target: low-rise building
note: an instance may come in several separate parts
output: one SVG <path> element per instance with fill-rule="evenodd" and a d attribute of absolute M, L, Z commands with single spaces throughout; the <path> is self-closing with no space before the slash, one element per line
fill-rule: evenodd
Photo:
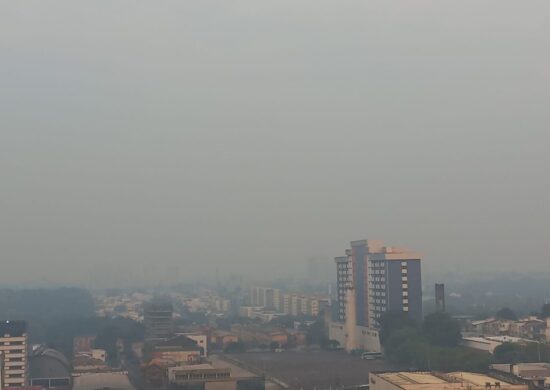
<path fill-rule="evenodd" d="M 157 359 L 153 359 L 146 363 L 141 366 L 141 370 L 143 378 L 148 388 L 158 389 L 161 388 L 166 388 L 168 384 L 168 368 L 173 367 L 177 365 L 174 361 L 170 360 Z"/>
<path fill-rule="evenodd" d="M 260 306 L 240 306 L 239 309 L 239 315 L 240 317 L 253 318 L 254 314 L 254 313 L 259 312 L 264 308 Z"/>
<path fill-rule="evenodd" d="M 511 378 L 515 378 L 526 381 L 536 387 L 541 388 L 548 387 L 550 380 L 550 363 L 518 363 L 516 364 L 494 364 L 489 367 L 491 371 Z"/>
<path fill-rule="evenodd" d="M 461 344 L 466 347 L 488 352 L 492 354 L 497 347 L 505 343 L 516 343 L 524 345 L 536 341 L 516 337 L 506 336 L 490 336 L 480 337 L 472 336 L 474 337 L 467 336 L 462 338 Z"/>
<path fill-rule="evenodd" d="M 492 389 L 511 390 L 528 390 L 529 388 L 527 384 L 514 381 L 505 381 L 499 377 L 476 373 L 466 372 L 439 373 L 431 372 L 371 372 L 369 376 L 369 386 L 370 390 L 461 390 L 465 389 L 474 390 L 488 390 Z"/>
<path fill-rule="evenodd" d="M 93 359 L 97 359 L 103 362 L 107 361 L 106 360 L 107 354 L 106 350 L 102 349 L 92 349 L 91 354 L 91 356 Z"/>
<path fill-rule="evenodd" d="M 93 358 L 90 354 L 86 353 L 81 353 L 73 357 L 73 373 L 79 374 L 88 373 L 95 373 L 110 372 L 113 370 L 105 363 L 107 362 L 97 359 Z"/>
<path fill-rule="evenodd" d="M 207 357 L 208 355 L 208 337 L 206 334 L 193 332 L 194 333 L 187 333 L 177 334 L 178 336 L 181 335 L 186 337 L 194 341 L 201 350 L 201 356 L 203 357 Z"/>
<path fill-rule="evenodd" d="M 276 342 L 281 346 L 286 346 L 289 340 L 287 332 L 284 330 L 273 328 L 266 328 L 253 325 L 248 326 L 236 324 L 231 327 L 231 331 L 238 336 L 239 340 L 240 340 L 247 344 L 254 345 L 264 345 L 269 346 L 272 342 Z"/>
<path fill-rule="evenodd" d="M 220 349 L 224 348 L 231 343 L 235 343 L 239 341 L 239 337 L 236 333 L 219 330 L 217 330 L 211 333 L 210 339 L 210 343 Z"/>
<path fill-rule="evenodd" d="M 485 320 L 472 321 L 464 326 L 464 330 L 466 333 L 478 336 L 507 336 L 535 340 L 547 340 L 547 334 L 548 324 L 546 320 L 542 320 L 534 316 L 529 317 L 516 320 L 510 320 L 493 318 L 483 319 Z"/>
<path fill-rule="evenodd" d="M 39 386 L 45 389 L 55 388 L 58 389 L 70 389 L 72 385 L 71 375 L 72 369 L 71 364 L 62 353 L 54 349 L 48 348 L 44 345 L 35 345 L 29 355 L 29 381 L 32 386 Z"/>
<path fill-rule="evenodd" d="M 74 378 L 74 383 L 73 390 L 103 390 L 107 389 L 118 390 L 136 390 L 130 382 L 126 373 L 122 372 L 109 372 L 107 373 L 88 373 L 79 375 Z"/>
<path fill-rule="evenodd" d="M 202 349 L 195 341 L 185 336 L 180 335 L 166 340 L 159 340 L 152 342 L 146 344 L 146 349 L 150 350 L 150 356 L 152 359 L 171 360 L 178 364 L 190 364 L 200 362 L 201 359 Z"/>
<path fill-rule="evenodd" d="M 92 351 L 93 347 L 96 337 L 95 335 L 80 335 L 73 338 L 73 354 L 75 355 L 81 353 L 87 353 Z"/>
<path fill-rule="evenodd" d="M 196 389 L 213 390 L 221 389 L 228 390 L 265 390 L 265 378 L 257 376 L 237 367 L 218 361 L 212 362 L 213 363 L 173 367 L 168 368 L 168 388 L 171 390 Z"/>

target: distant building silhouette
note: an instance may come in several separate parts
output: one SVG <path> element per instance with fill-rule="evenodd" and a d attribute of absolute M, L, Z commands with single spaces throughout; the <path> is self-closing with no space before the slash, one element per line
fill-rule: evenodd
<path fill-rule="evenodd" d="M 445 291 L 444 284 L 435 284 L 435 295 L 436 311 L 439 312 L 444 312 L 446 311 L 445 298 Z"/>

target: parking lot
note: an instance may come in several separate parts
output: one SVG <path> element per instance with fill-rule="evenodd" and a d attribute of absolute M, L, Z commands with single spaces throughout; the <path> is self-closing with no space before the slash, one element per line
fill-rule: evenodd
<path fill-rule="evenodd" d="M 230 357 L 239 361 L 248 366 L 281 380 L 286 383 L 293 389 L 302 389 L 306 390 L 313 389 L 321 390 L 328 389 L 334 389 L 347 386 L 367 384 L 369 372 L 374 371 L 391 370 L 395 368 L 383 360 L 363 360 L 356 356 L 351 356 L 342 351 L 327 351 L 305 352 L 286 351 L 279 353 L 270 352 L 252 353 L 231 354 Z"/>

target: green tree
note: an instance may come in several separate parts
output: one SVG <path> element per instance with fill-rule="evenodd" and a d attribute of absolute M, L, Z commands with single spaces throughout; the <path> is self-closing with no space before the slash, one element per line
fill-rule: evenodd
<path fill-rule="evenodd" d="M 515 321 L 517 318 L 516 314 L 509 308 L 501 308 L 496 314 L 496 316 L 498 319 Z"/>
<path fill-rule="evenodd" d="M 516 343 L 504 343 L 495 348 L 493 354 L 494 358 L 497 363 L 513 363 L 526 362 L 527 357 L 523 347 Z"/>
<path fill-rule="evenodd" d="M 462 337 L 461 334 L 459 322 L 452 318 L 448 313 L 438 312 L 427 315 L 424 320 L 422 327 L 422 335 L 433 345 L 445 347 L 454 347 L 458 345 Z"/>
<path fill-rule="evenodd" d="M 383 314 L 379 320 L 380 328 L 379 336 L 380 338 L 380 342 L 384 345 L 394 332 L 406 328 L 416 328 L 416 323 L 408 315 L 408 314 L 402 311 L 389 311 Z"/>
<path fill-rule="evenodd" d="M 388 357 L 391 361 L 399 365 L 407 365 L 411 368 L 418 369 L 427 369 L 428 353 L 429 346 L 422 337 L 418 330 L 414 328 L 408 327 L 393 331 L 386 341 L 385 351 Z"/>
<path fill-rule="evenodd" d="M 108 325 L 98 333 L 94 343 L 94 347 L 104 349 L 107 353 L 107 358 L 110 365 L 112 366 L 116 365 L 118 355 L 117 351 L 118 329 L 113 325 Z"/>
<path fill-rule="evenodd" d="M 322 318 L 320 318 L 308 327 L 306 333 L 306 341 L 308 345 L 315 344 L 320 345 L 324 343 L 328 339 L 325 333 L 325 326 L 324 322 Z"/>

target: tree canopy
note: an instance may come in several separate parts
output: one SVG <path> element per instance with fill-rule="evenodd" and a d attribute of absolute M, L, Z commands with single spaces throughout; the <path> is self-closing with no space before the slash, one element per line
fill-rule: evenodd
<path fill-rule="evenodd" d="M 417 325 L 414 320 L 411 319 L 408 314 L 402 311 L 389 311 L 384 313 L 379 320 L 380 328 L 379 336 L 380 338 L 380 342 L 384 345 L 391 335 L 395 332 L 402 329 L 409 328 L 416 328 Z"/>
<path fill-rule="evenodd" d="M 459 370 L 482 372 L 486 371 L 491 361 L 491 357 L 489 353 L 470 349 L 459 346 L 461 336 L 459 323 L 446 313 L 434 313 L 426 316 L 420 327 L 410 320 L 406 313 L 390 312 L 381 318 L 381 337 L 384 341 L 385 354 L 389 360 L 398 365 L 409 369 L 420 370 L 454 371 Z"/>
<path fill-rule="evenodd" d="M 508 320 L 514 321 L 517 320 L 517 316 L 514 311 L 509 308 L 506 307 L 501 309 L 496 313 L 496 317 L 499 319 Z"/>
<path fill-rule="evenodd" d="M 447 313 L 437 312 L 438 313 L 433 313 L 426 316 L 422 325 L 422 333 L 431 344 L 444 347 L 454 347 L 458 345 L 462 338 L 460 328 L 460 324 Z"/>

